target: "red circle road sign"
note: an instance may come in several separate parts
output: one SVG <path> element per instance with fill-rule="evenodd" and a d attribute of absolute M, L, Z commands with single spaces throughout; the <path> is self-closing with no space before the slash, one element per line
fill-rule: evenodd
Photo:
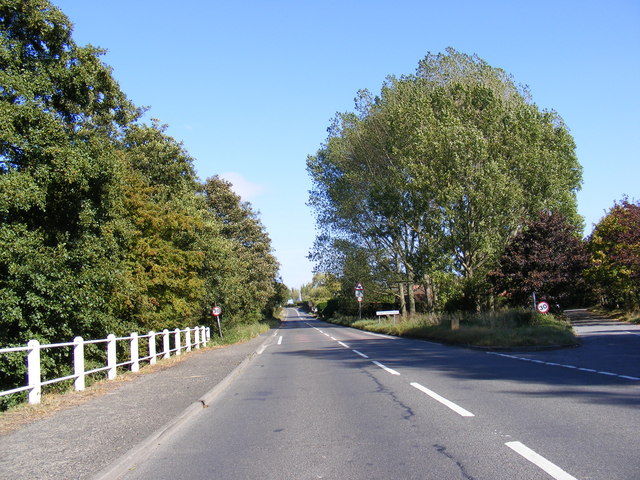
<path fill-rule="evenodd" d="M 543 301 L 544 302 L 539 302 L 537 305 L 537 310 L 540 314 L 541 313 L 545 314 L 549 312 L 549 305 L 548 303 Z"/>
<path fill-rule="evenodd" d="M 221 315 L 222 311 L 221 307 L 217 306 L 216 306 L 212 308 L 211 314 L 216 317 Z"/>

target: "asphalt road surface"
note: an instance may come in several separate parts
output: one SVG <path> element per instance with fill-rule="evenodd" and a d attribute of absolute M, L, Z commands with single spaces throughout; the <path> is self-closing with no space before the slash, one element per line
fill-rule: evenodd
<path fill-rule="evenodd" d="M 211 405 L 187 421 L 173 434 L 160 440 L 131 466 L 124 479 L 439 479 L 573 479 L 640 480 L 640 329 L 631 325 L 618 329 L 586 324 L 584 347 L 544 352 L 490 352 L 443 346 L 429 342 L 380 336 L 320 322 L 288 308 L 286 321 L 262 347 L 243 373 Z"/>

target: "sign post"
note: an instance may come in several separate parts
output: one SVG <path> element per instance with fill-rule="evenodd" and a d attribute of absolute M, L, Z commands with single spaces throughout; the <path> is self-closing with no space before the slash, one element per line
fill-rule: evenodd
<path fill-rule="evenodd" d="M 222 311 L 221 307 L 215 305 L 212 309 L 211 314 L 216 317 L 219 333 L 222 340 L 223 336 L 221 328 L 220 317 Z"/>
<path fill-rule="evenodd" d="M 362 317 L 361 315 L 362 307 L 362 303 L 364 295 L 364 291 L 363 287 L 361 283 L 358 283 L 355 288 L 355 295 L 357 299 L 359 307 L 359 319 L 363 318 Z"/>

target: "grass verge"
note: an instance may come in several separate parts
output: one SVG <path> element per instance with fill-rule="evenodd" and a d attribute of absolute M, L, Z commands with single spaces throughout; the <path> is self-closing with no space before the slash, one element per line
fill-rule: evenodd
<path fill-rule="evenodd" d="M 351 317 L 332 318 L 327 321 L 368 331 L 398 336 L 431 340 L 454 345 L 501 348 L 571 346 L 577 345 L 578 341 L 569 323 L 552 315 L 543 315 L 528 311 L 513 310 L 505 312 L 496 312 L 476 314 L 432 315 L 420 315 L 410 319 L 394 321 L 370 319 L 359 320 Z M 459 329 L 453 330 L 451 326 L 456 319 L 459 323 Z"/>

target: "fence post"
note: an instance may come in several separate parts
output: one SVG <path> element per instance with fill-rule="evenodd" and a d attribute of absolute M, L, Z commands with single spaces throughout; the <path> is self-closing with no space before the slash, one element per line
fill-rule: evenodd
<path fill-rule="evenodd" d="M 74 338 L 73 356 L 74 362 L 74 376 L 75 374 L 74 387 L 75 391 L 81 391 L 85 390 L 84 348 L 84 344 L 83 339 L 80 335 Z"/>
<path fill-rule="evenodd" d="M 139 361 L 138 334 L 134 332 L 135 333 L 131 333 L 130 347 L 131 357 L 131 372 L 139 372 Z"/>
<path fill-rule="evenodd" d="M 196 349 L 200 349 L 200 331 L 199 327 L 194 327 L 193 332 L 194 330 L 194 344 Z"/>
<path fill-rule="evenodd" d="M 156 351 L 155 336 L 155 332 L 151 330 L 148 334 L 148 349 L 150 360 L 150 365 L 152 365 L 156 364 Z"/>
<path fill-rule="evenodd" d="M 30 340 L 27 345 L 30 349 L 27 355 L 27 366 L 28 386 L 32 388 L 29 390 L 28 399 L 29 404 L 39 404 L 41 401 L 41 380 L 40 357 L 40 343 L 36 340 Z"/>
<path fill-rule="evenodd" d="M 180 329 L 176 328 L 174 332 L 175 332 L 175 340 L 176 356 L 179 356 L 181 353 L 181 333 Z"/>
<path fill-rule="evenodd" d="M 206 347 L 207 343 L 206 328 L 207 327 L 201 326 L 201 336 L 203 345 Z"/>
<path fill-rule="evenodd" d="M 210 327 L 206 327 L 206 335 L 207 341 L 210 341 L 211 338 Z"/>
<path fill-rule="evenodd" d="M 186 351 L 189 352 L 191 351 L 191 330 L 188 326 L 185 330 L 186 334 L 185 344 L 186 348 Z"/>
<path fill-rule="evenodd" d="M 164 354 L 163 358 L 168 359 L 166 358 L 170 358 L 170 345 L 169 330 L 165 328 L 162 333 L 163 337 L 163 350 Z"/>
<path fill-rule="evenodd" d="M 114 334 L 109 334 L 107 337 L 107 356 L 108 378 L 110 380 L 116 379 L 117 370 L 116 363 L 117 365 L 116 356 L 116 338 Z"/>

